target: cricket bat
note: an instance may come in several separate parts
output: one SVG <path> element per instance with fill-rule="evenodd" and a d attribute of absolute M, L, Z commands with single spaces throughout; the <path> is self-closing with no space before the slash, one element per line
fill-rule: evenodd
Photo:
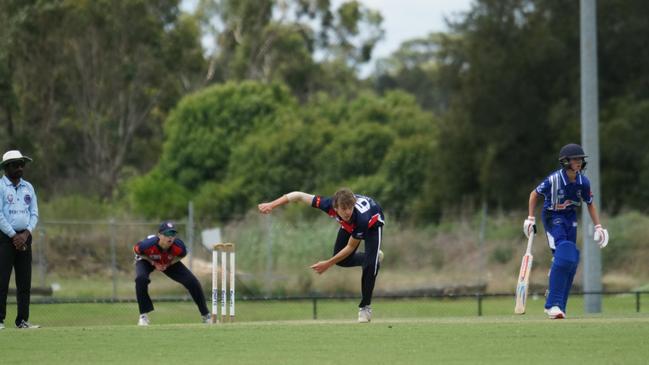
<path fill-rule="evenodd" d="M 524 314 L 525 312 L 529 286 L 529 279 L 533 261 L 533 257 L 531 251 L 535 233 L 536 233 L 536 228 L 534 225 L 534 231 L 529 236 L 526 251 L 522 259 L 516 290 L 515 313 L 518 314 Z"/>

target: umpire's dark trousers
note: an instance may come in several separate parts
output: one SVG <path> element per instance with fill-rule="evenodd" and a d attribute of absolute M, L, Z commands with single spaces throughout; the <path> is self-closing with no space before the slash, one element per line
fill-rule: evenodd
<path fill-rule="evenodd" d="M 205 297 L 199 281 L 187 267 L 181 262 L 177 262 L 166 269 L 163 273 L 173 280 L 183 285 L 189 292 L 202 315 L 206 315 L 210 312 L 207 308 Z M 150 282 L 149 276 L 155 267 L 147 261 L 142 259 L 136 261 L 136 276 L 135 280 L 136 286 L 136 293 L 140 314 L 148 313 L 154 310 L 154 306 L 148 293 L 148 286 Z"/>
<path fill-rule="evenodd" d="M 18 251 L 13 244 L 12 239 L 0 231 L 0 321 L 4 322 L 6 315 L 6 307 L 9 283 L 11 277 L 12 269 L 15 270 L 16 296 L 17 302 L 17 315 L 15 320 L 16 326 L 23 320 L 28 322 L 29 316 L 30 295 L 31 287 L 32 237 L 30 235 L 27 241 L 26 251 Z"/>

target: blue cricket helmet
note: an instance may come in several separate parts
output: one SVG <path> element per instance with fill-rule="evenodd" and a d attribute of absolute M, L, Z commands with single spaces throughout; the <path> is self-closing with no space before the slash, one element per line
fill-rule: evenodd
<path fill-rule="evenodd" d="M 575 158 L 582 158 L 582 170 L 584 170 L 586 166 L 587 162 L 585 159 L 587 156 L 581 146 L 577 144 L 572 143 L 564 146 L 560 150 L 559 155 L 559 159 L 560 165 L 564 168 L 569 168 L 569 160 Z"/>

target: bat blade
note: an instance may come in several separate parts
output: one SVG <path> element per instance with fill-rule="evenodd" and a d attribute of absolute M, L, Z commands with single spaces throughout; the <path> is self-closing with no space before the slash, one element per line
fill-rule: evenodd
<path fill-rule="evenodd" d="M 525 254 L 522 259 L 516 291 L 515 314 L 524 314 L 526 309 L 526 305 L 529 288 L 529 282 L 530 272 L 532 267 L 533 261 L 533 256 L 530 254 Z"/>

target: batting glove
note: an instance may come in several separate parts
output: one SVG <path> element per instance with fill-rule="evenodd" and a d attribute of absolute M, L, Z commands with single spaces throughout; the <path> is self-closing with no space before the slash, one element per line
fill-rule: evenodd
<path fill-rule="evenodd" d="M 607 230 L 603 228 L 601 224 L 599 224 L 594 227 L 594 240 L 596 241 L 600 248 L 603 248 L 607 246 L 609 239 L 609 235 Z"/>
<path fill-rule="evenodd" d="M 524 222 L 524 233 L 527 238 L 529 238 L 531 234 L 536 232 L 535 221 L 535 217 L 533 216 L 528 216 L 526 220 Z"/>

